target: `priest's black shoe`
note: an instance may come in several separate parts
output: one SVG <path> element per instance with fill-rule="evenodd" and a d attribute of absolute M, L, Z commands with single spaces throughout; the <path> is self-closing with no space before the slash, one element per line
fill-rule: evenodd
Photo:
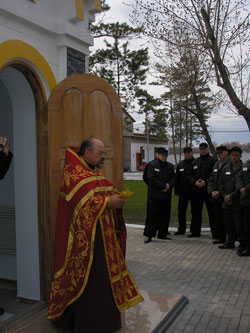
<path fill-rule="evenodd" d="M 152 238 L 150 237 L 146 237 L 144 241 L 144 243 L 148 243 L 152 241 Z"/>
<path fill-rule="evenodd" d="M 4 308 L 0 307 L 0 315 L 4 314 L 5 311 Z"/>
<path fill-rule="evenodd" d="M 214 244 L 224 244 L 225 242 L 225 240 L 217 239 L 212 242 Z"/>
<path fill-rule="evenodd" d="M 189 238 L 200 237 L 200 235 L 192 234 L 191 234 L 187 236 Z"/>
<path fill-rule="evenodd" d="M 175 235 L 182 235 L 186 233 L 184 232 L 176 231 L 174 234 Z"/>

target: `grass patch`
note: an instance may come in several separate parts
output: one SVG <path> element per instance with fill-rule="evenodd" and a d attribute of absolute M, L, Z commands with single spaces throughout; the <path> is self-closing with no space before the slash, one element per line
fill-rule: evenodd
<path fill-rule="evenodd" d="M 132 197 L 128 199 L 124 209 L 124 213 L 125 219 L 127 223 L 144 224 L 146 215 L 147 190 L 147 186 L 143 181 L 131 180 L 124 180 L 124 190 L 128 189 L 134 193 Z M 172 200 L 171 215 L 170 226 L 177 227 L 178 225 L 178 197 L 172 193 Z M 205 207 L 203 207 L 203 221 L 202 226 L 204 227 L 208 226 L 208 216 L 207 211 Z M 187 221 L 191 221 L 191 217 L 190 204 L 187 211 Z"/>

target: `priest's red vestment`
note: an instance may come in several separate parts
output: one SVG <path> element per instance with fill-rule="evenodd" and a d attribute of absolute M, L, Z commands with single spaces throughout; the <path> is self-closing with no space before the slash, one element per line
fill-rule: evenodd
<path fill-rule="evenodd" d="M 52 281 L 48 315 L 48 319 L 53 320 L 59 319 L 67 307 L 73 303 L 82 295 L 87 284 L 93 260 L 94 250 L 94 246 L 97 223 L 100 223 L 101 232 L 102 236 L 108 273 L 112 292 L 117 309 L 121 312 L 143 300 L 141 295 L 134 282 L 126 265 L 124 257 L 125 253 L 125 224 L 121 220 L 119 211 L 110 208 L 110 196 L 115 193 L 113 185 L 109 180 L 105 178 L 97 168 L 93 170 L 87 165 L 83 158 L 77 155 L 78 149 L 68 147 L 66 150 L 65 163 L 59 196 L 55 236 L 54 257 L 54 277 Z"/>

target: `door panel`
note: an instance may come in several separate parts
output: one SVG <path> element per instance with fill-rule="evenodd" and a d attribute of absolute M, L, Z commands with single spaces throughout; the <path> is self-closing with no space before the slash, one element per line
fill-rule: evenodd
<path fill-rule="evenodd" d="M 106 95 L 101 91 L 94 91 L 91 95 L 91 107 L 93 131 L 93 136 L 99 136 L 103 138 L 104 143 L 105 147 L 107 146 L 112 147 L 112 109 L 110 103 L 110 101 Z"/>
<path fill-rule="evenodd" d="M 110 159 L 105 158 L 105 165 L 103 169 L 103 172 L 108 179 L 111 179 L 113 171 L 113 161 Z"/>
<path fill-rule="evenodd" d="M 103 140 L 105 147 L 105 161 L 104 166 L 102 171 L 107 178 L 113 179 L 113 169 L 112 165 L 113 159 L 113 144 L 112 140 L 113 136 L 112 119 L 112 110 L 111 106 L 110 101 L 103 91 L 95 90 L 91 95 L 91 103 L 92 125 L 92 137 L 99 137 L 103 138 Z"/>
<path fill-rule="evenodd" d="M 69 77 L 58 84 L 51 95 L 48 104 L 48 135 L 49 157 L 49 182 L 50 204 L 50 219 L 52 236 L 54 234 L 57 205 L 61 176 L 64 164 L 65 150 L 66 146 L 72 146 L 79 147 L 83 140 L 91 137 L 95 137 L 103 141 L 105 145 L 105 165 L 103 171 L 106 177 L 110 179 L 118 190 L 122 190 L 123 184 L 122 155 L 122 110 L 119 98 L 115 91 L 107 82 L 100 78 L 89 74 L 77 74 Z"/>
<path fill-rule="evenodd" d="M 73 88 L 68 90 L 67 90 L 65 94 L 62 99 L 61 106 L 61 134 L 60 132 L 61 140 L 61 146 L 65 147 L 69 145 L 76 146 L 79 144 L 79 140 L 82 136 L 83 112 L 83 98 L 82 93 L 77 89 Z"/>

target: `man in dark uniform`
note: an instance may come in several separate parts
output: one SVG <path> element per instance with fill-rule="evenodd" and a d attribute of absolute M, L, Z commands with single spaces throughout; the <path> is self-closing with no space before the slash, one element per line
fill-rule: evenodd
<path fill-rule="evenodd" d="M 210 176 L 208 183 L 208 194 L 211 195 L 212 203 L 214 211 L 215 225 L 215 232 L 217 239 L 212 242 L 215 244 L 225 243 L 226 237 L 226 229 L 224 217 L 224 212 L 222 207 L 223 201 L 223 197 L 220 191 L 222 171 L 226 164 L 230 162 L 230 158 L 228 156 L 228 152 L 227 147 L 222 145 L 216 148 L 216 152 L 218 156 L 218 161 L 214 165 L 213 170 Z"/>
<path fill-rule="evenodd" d="M 13 155 L 12 154 L 9 150 L 9 139 L 5 137 L 0 136 L 0 179 L 3 179 L 8 170 L 10 166 Z M 4 308 L 0 307 L 0 315 L 4 313 Z"/>
<path fill-rule="evenodd" d="M 222 194 L 224 199 L 223 206 L 224 210 L 226 227 L 228 238 L 224 244 L 218 247 L 221 249 L 233 249 L 235 246 L 235 242 L 237 239 L 240 243 L 237 253 L 239 254 L 245 250 L 245 238 L 243 224 L 243 211 L 242 207 L 240 203 L 240 196 L 239 192 L 236 188 L 236 178 L 239 173 L 242 169 L 242 164 L 241 160 L 242 152 L 241 148 L 237 146 L 233 146 L 230 151 L 230 156 L 231 162 L 224 167 L 223 172 L 221 178 L 221 184 L 220 191 Z"/>
<path fill-rule="evenodd" d="M 178 203 L 178 225 L 179 223 L 178 231 L 173 234 L 178 235 L 185 234 L 186 230 L 186 213 L 189 201 L 190 201 L 192 217 L 193 215 L 194 206 L 195 202 L 193 197 L 191 194 L 192 186 L 189 182 L 187 172 L 190 168 L 193 160 L 194 160 L 192 148 L 190 147 L 185 147 L 183 150 L 184 156 L 184 160 L 183 160 L 177 164 L 175 184 L 175 194 L 179 196 Z"/>
<path fill-rule="evenodd" d="M 250 256 L 250 159 L 243 164 L 243 168 L 242 169 L 238 174 L 236 178 L 236 189 L 240 191 L 241 203 L 243 207 L 243 226 L 246 239 L 246 245 L 245 249 L 244 249 L 237 254 L 240 256 Z"/>
<path fill-rule="evenodd" d="M 214 157 L 209 154 L 209 148 L 207 143 L 205 141 L 199 145 L 200 157 L 196 158 L 192 163 L 191 167 L 188 173 L 189 179 L 190 184 L 193 185 L 192 192 L 195 202 L 195 207 L 193 213 L 193 217 L 190 229 L 191 234 L 187 237 L 200 237 L 202 221 L 202 210 L 204 202 L 205 202 L 207 208 L 212 236 L 215 238 L 214 215 L 210 197 L 208 195 L 207 190 L 207 186 L 208 180 L 213 168 L 213 166 L 216 160 Z"/>
<path fill-rule="evenodd" d="M 171 211 L 171 200 L 172 188 L 174 185 L 175 176 L 173 164 L 167 162 L 168 151 L 164 148 L 159 148 L 159 155 L 157 159 L 149 164 L 148 169 L 148 227 L 145 234 L 146 238 L 144 242 L 147 243 L 151 242 L 152 238 L 156 236 L 157 230 L 159 235 L 157 235 L 159 239 L 171 239 L 167 237 Z"/>
<path fill-rule="evenodd" d="M 158 159 L 159 153 L 158 155 L 159 148 L 156 147 L 155 150 L 155 156 L 154 160 L 150 161 L 145 167 L 143 173 L 143 180 L 148 187 L 148 168 L 149 164 Z M 145 222 L 145 226 L 143 234 L 145 236 L 147 234 L 148 222 L 148 198 L 147 196 L 146 217 Z"/>

